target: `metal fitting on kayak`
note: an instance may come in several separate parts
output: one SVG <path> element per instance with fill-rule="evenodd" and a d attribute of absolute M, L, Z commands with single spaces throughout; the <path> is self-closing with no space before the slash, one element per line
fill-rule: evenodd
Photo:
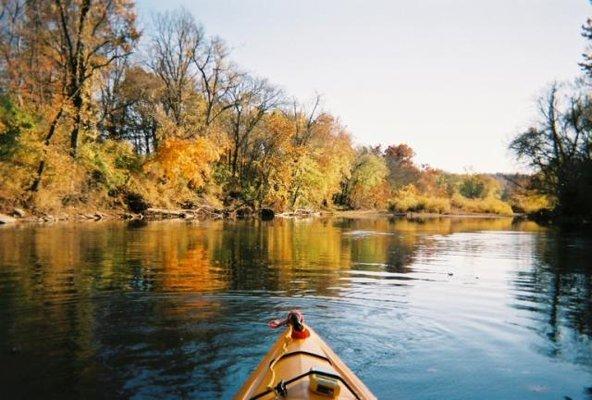
<path fill-rule="evenodd" d="M 331 398 L 338 398 L 340 394 L 341 389 L 340 382 L 340 377 L 333 374 L 329 372 L 312 370 L 309 379 L 310 382 L 309 387 L 311 392 L 324 396 Z"/>

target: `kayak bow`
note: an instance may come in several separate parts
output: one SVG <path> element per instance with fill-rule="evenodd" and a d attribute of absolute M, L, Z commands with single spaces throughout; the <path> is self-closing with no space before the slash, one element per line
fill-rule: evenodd
<path fill-rule="evenodd" d="M 302 313 L 292 311 L 285 320 L 269 322 L 271 327 L 287 325 L 287 329 L 278 339 L 236 395 L 234 400 L 305 399 L 325 400 L 329 398 L 336 399 L 377 399 L 363 383 L 328 346 L 317 333 L 303 323 Z"/>

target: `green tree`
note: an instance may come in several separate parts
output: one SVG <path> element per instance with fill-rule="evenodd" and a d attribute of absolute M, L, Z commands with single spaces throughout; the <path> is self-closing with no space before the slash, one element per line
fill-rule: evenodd
<path fill-rule="evenodd" d="M 361 208 L 384 208 L 388 197 L 388 192 L 386 180 L 389 173 L 385 160 L 380 153 L 380 148 L 361 148 L 358 153 L 351 169 L 351 176 L 347 182 L 345 187 L 346 199 L 347 204 L 354 209 Z"/>
<path fill-rule="evenodd" d="M 460 184 L 459 189 L 460 194 L 467 198 L 473 199 L 480 198 L 484 198 L 486 194 L 486 187 L 485 183 L 477 174 L 472 174 L 465 177 Z"/>

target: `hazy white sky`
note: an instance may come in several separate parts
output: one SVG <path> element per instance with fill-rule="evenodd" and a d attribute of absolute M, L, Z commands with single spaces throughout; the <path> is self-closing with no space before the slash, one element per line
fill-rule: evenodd
<path fill-rule="evenodd" d="M 580 35 L 580 27 L 592 13 L 592 8 L 587 0 L 370 0 L 363 1 L 347 0 L 140 0 L 138 6 L 141 17 L 146 18 L 153 12 L 183 6 L 204 24 L 208 34 L 222 36 L 233 49 L 233 59 L 252 73 L 268 78 L 301 100 L 309 99 L 317 92 L 324 95 L 325 109 L 340 117 L 359 144 L 387 144 L 407 143 L 415 149 L 418 162 L 461 173 L 466 167 L 485 172 L 516 171 L 518 167 L 506 149 L 510 137 L 534 118 L 534 99 L 550 81 L 574 78 L 579 72 L 578 64 L 585 44 Z"/>

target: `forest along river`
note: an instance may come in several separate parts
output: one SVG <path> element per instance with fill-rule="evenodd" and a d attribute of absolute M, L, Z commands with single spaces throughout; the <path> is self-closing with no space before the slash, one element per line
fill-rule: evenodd
<path fill-rule="evenodd" d="M 379 398 L 448 399 L 592 399 L 592 238 L 543 228 L 529 222 L 514 223 L 511 219 L 430 219 L 419 221 L 383 218 L 351 219 L 332 218 L 307 220 L 174 222 L 127 224 L 123 222 L 6 227 L 0 230 L 0 385 L 5 398 L 145 398 L 230 398 L 263 356 L 279 332 L 267 329 L 266 321 L 300 307 L 308 321 Z"/>

